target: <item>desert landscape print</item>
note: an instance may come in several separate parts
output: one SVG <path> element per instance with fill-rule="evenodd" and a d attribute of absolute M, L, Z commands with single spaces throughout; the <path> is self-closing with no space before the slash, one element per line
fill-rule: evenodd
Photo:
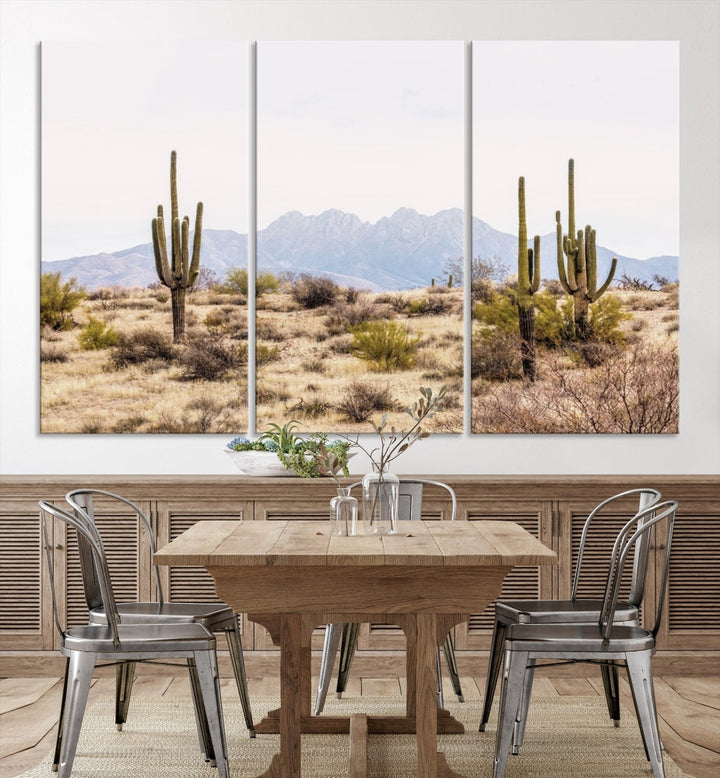
<path fill-rule="evenodd" d="M 257 46 L 257 167 L 255 256 L 249 256 L 247 141 L 247 46 L 198 44 L 195 60 L 168 50 L 159 58 L 139 48 L 137 79 L 166 77 L 173 54 L 186 65 L 201 96 L 195 109 L 172 88 L 165 102 L 139 99 L 137 83 L 118 72 L 117 89 L 127 93 L 128 126 L 107 128 L 100 111 L 68 146 L 62 103 L 79 85 L 66 77 L 87 55 L 86 44 L 51 44 L 43 53 L 43 245 L 40 287 L 41 432 L 49 433 L 252 434 L 296 418 L 303 432 L 363 433 L 384 413 L 400 429 L 420 386 L 447 387 L 445 408 L 428 425 L 434 433 L 473 433 L 672 433 L 678 430 L 678 380 L 677 127 L 672 108 L 676 54 L 671 44 L 626 43 L 623 66 L 649 56 L 658 88 L 646 97 L 657 114 L 648 151 L 638 150 L 635 114 L 571 121 L 559 135 L 544 112 L 557 88 L 556 73 L 538 71 L 527 111 L 542 129 L 525 148 L 509 131 L 519 78 L 488 87 L 487 61 L 516 61 L 519 43 L 473 44 L 473 212 L 471 261 L 465 262 L 463 44 L 455 42 L 259 42 Z M 574 74 L 601 96 L 617 88 L 617 70 Z M 609 153 L 593 140 L 619 123 L 625 128 Z M 660 194 L 636 184 L 650 171 L 663 180 Z M 546 44 L 560 61 L 575 53 L 560 43 Z M 256 430 L 248 430 L 248 391 L 253 410 Z M 116 176 L 94 168 L 108 159 Z"/>

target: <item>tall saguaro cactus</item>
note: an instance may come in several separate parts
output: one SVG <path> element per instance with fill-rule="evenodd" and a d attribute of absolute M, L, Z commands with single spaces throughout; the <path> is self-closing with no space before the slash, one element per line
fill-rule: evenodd
<path fill-rule="evenodd" d="M 184 216 L 181 223 L 178 213 L 176 158 L 176 151 L 171 151 L 170 181 L 171 197 L 171 256 L 168 258 L 163 209 L 161 203 L 157 209 L 157 217 L 152 220 L 152 236 L 157 275 L 161 283 L 170 289 L 173 321 L 173 341 L 179 343 L 184 339 L 185 329 L 185 291 L 197 280 L 199 270 L 203 206 L 202 202 L 197 203 L 194 238 L 191 259 L 189 251 L 189 216 Z"/>
<path fill-rule="evenodd" d="M 533 295 L 538 291 L 540 282 L 540 236 L 534 235 L 534 249 L 528 248 L 525 193 L 525 177 L 519 177 L 518 184 L 519 226 L 518 247 L 518 302 L 519 328 L 522 341 L 521 345 L 523 374 L 529 381 L 534 381 L 536 377 L 535 312 Z"/>
<path fill-rule="evenodd" d="M 563 236 L 560 211 L 556 211 L 557 256 L 559 279 L 566 293 L 573 297 L 575 334 L 582 340 L 587 340 L 589 335 L 589 305 L 597 301 L 607 289 L 613 278 L 617 265 L 617 259 L 613 258 L 609 274 L 601 287 L 597 289 L 597 265 L 596 232 L 589 224 L 582 230 L 575 231 L 574 162 L 571 158 L 568 164 L 568 233 Z M 564 255 L 567 259 L 567 272 L 565 268 Z"/>

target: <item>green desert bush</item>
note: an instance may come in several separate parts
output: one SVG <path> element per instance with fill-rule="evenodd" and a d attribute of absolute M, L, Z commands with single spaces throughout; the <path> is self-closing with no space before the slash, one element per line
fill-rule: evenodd
<path fill-rule="evenodd" d="M 108 348 L 117 344 L 118 340 L 118 332 L 111 326 L 101 320 L 90 316 L 78 335 L 78 341 L 82 350 L 99 350 Z"/>
<path fill-rule="evenodd" d="M 249 295 L 249 283 L 248 272 L 246 268 L 231 268 L 227 273 L 224 282 L 216 288 L 224 294 L 239 294 L 247 298 Z M 271 273 L 263 272 L 256 273 L 255 286 L 255 296 L 258 297 L 265 293 L 278 292 L 280 284 L 278 278 Z"/>
<path fill-rule="evenodd" d="M 42 273 L 40 288 L 40 325 L 46 325 L 56 330 L 64 330 L 72 328 L 75 323 L 72 317 L 72 312 L 87 296 L 85 290 L 77 285 L 76 279 L 72 278 L 63 284 L 61 280 L 61 273 Z"/>
<path fill-rule="evenodd" d="M 395 321 L 380 321 L 366 323 L 349 328 L 353 338 L 353 353 L 356 357 L 368 361 L 376 371 L 389 372 L 411 368 L 414 364 L 416 350 L 420 337 L 411 335 L 407 329 Z"/>

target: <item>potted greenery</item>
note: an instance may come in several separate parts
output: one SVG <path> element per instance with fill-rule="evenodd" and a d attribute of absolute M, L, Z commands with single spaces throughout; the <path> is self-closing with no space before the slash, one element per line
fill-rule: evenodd
<path fill-rule="evenodd" d="M 309 478 L 315 477 L 330 476 L 337 482 L 337 474 L 349 475 L 347 460 L 352 456 L 350 452 L 351 442 L 345 440 L 329 442 L 326 433 L 314 433 L 305 438 L 298 433 L 299 425 L 298 420 L 292 420 L 281 426 L 274 423 L 254 441 L 241 437 L 235 438 L 227 444 L 226 450 L 240 471 L 247 475 L 266 476 L 297 476 Z"/>

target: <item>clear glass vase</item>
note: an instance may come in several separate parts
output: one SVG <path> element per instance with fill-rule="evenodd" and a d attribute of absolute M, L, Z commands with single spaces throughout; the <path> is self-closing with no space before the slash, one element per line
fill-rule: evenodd
<path fill-rule="evenodd" d="M 375 470 L 364 476 L 362 481 L 363 501 L 363 522 L 365 534 L 373 535 L 396 534 L 397 530 L 399 490 L 399 478 L 387 470 Z"/>
<path fill-rule="evenodd" d="M 350 495 L 350 488 L 338 487 L 338 495 L 330 500 L 330 518 L 333 525 L 332 534 L 338 536 L 344 536 L 355 535 L 357 531 L 359 506 L 356 498 Z"/>

